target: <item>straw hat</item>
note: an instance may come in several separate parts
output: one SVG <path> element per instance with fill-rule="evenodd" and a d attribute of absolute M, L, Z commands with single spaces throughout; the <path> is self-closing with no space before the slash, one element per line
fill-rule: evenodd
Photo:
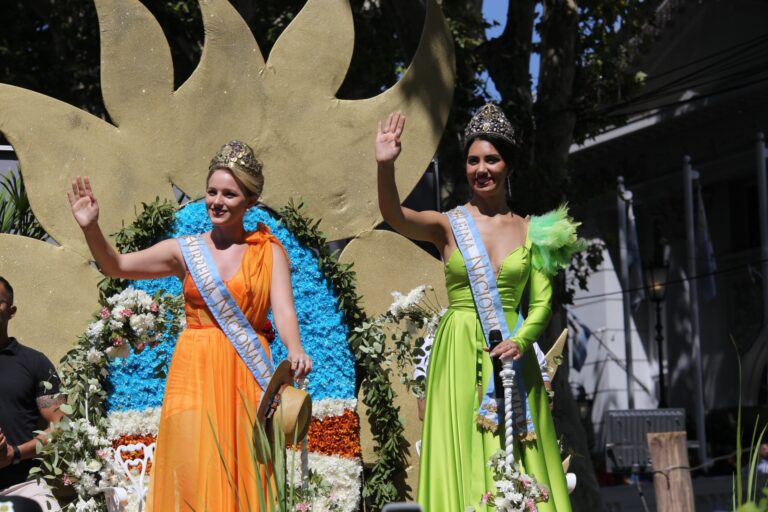
<path fill-rule="evenodd" d="M 282 422 L 282 430 L 285 434 L 286 443 L 301 442 L 307 434 L 312 414 L 311 399 L 308 393 L 293 386 L 293 379 L 290 361 L 282 361 L 275 370 L 262 396 L 257 413 L 257 418 L 268 434 L 270 442 L 273 438 L 274 427 L 272 419 Z"/>

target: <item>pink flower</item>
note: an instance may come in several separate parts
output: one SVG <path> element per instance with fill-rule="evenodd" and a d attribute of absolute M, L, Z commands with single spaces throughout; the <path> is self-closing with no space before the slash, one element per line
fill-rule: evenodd
<path fill-rule="evenodd" d="M 529 512 L 537 512 L 535 503 L 533 499 L 528 499 L 526 502 L 526 506 Z"/>
<path fill-rule="evenodd" d="M 529 487 L 530 486 L 532 482 L 531 478 L 525 475 L 521 475 L 520 477 L 520 481 L 525 487 Z"/>
<path fill-rule="evenodd" d="M 102 319 L 106 319 L 110 317 L 110 312 L 108 308 L 103 306 L 100 312 L 100 316 Z"/>
<path fill-rule="evenodd" d="M 545 502 L 548 501 L 549 498 L 548 491 L 545 487 L 541 487 L 540 489 L 541 495 L 541 501 Z"/>
<path fill-rule="evenodd" d="M 103 460 L 107 460 L 109 456 L 108 450 L 100 449 L 96 451 L 97 455 L 97 456 Z"/>
<path fill-rule="evenodd" d="M 150 306 L 150 310 L 151 312 L 156 313 L 158 312 L 159 308 L 158 304 L 154 302 L 152 302 Z"/>
<path fill-rule="evenodd" d="M 69 476 L 70 475 L 65 474 L 63 478 L 62 483 L 66 486 L 71 486 L 72 484 L 72 482 Z"/>
<path fill-rule="evenodd" d="M 143 351 L 146 345 L 146 343 L 144 342 L 140 342 L 136 344 L 135 348 L 137 352 L 139 352 Z"/>
<path fill-rule="evenodd" d="M 116 336 L 112 341 L 113 346 L 118 347 L 123 345 L 124 344 L 124 340 L 120 336 Z"/>
<path fill-rule="evenodd" d="M 300 512 L 304 512 L 312 510 L 311 509 L 311 505 L 307 502 L 300 502 L 295 505 L 295 511 Z"/>
<path fill-rule="evenodd" d="M 132 310 L 128 308 L 124 308 L 119 312 L 123 317 L 127 317 L 126 318 L 131 316 L 134 314 Z"/>
<path fill-rule="evenodd" d="M 486 504 L 490 501 L 493 496 L 493 492 L 489 491 L 490 492 L 487 492 L 482 495 L 481 502 L 482 504 Z"/>

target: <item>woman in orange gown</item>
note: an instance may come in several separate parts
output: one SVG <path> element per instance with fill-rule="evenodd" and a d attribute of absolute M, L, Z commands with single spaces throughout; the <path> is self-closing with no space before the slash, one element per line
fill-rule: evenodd
<path fill-rule="evenodd" d="M 98 226 L 98 205 L 88 179 L 77 177 L 68 196 L 74 217 L 83 230 L 87 243 L 100 269 L 106 276 L 130 279 L 145 279 L 175 275 L 183 280 L 187 328 L 179 338 L 169 369 L 147 505 L 149 512 L 259 510 L 259 496 L 268 484 L 267 469 L 255 462 L 250 449 L 256 412 L 262 393 L 260 386 L 212 316 L 186 268 L 177 240 L 165 240 L 143 251 L 121 255 L 112 248 Z M 263 186 L 261 167 L 250 147 L 239 141 L 231 141 L 223 146 L 210 164 L 205 202 L 214 229 L 203 236 L 222 280 L 255 331 L 259 331 L 271 306 L 276 327 L 288 349 L 288 357 L 297 379 L 311 372 L 312 362 L 301 346 L 291 287 L 289 261 L 284 249 L 264 224 L 250 234 L 243 228 L 243 218 L 247 209 L 257 203 Z M 259 334 L 259 340 L 267 355 L 271 353 L 267 340 Z"/>

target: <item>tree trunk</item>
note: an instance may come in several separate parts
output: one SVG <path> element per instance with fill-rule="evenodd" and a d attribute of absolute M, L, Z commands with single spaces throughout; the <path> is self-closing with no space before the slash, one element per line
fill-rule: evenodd
<path fill-rule="evenodd" d="M 507 19 L 505 29 L 500 36 L 485 43 L 479 48 L 481 59 L 502 98 L 502 107 L 515 128 L 518 141 L 518 151 L 517 160 L 513 165 L 514 169 L 524 174 L 526 169 L 530 168 L 533 156 L 533 98 L 531 90 L 530 61 L 532 50 L 533 30 L 537 0 L 511 0 L 508 4 Z"/>
<path fill-rule="evenodd" d="M 537 204 L 531 206 L 539 211 L 547 211 L 557 206 L 562 200 L 570 147 L 572 142 L 576 118 L 576 114 L 572 106 L 572 96 L 576 64 L 576 46 L 579 15 L 575 0 L 544 0 L 544 11 L 540 29 L 541 37 L 541 56 L 537 98 L 534 108 L 536 129 L 534 149 L 535 168 L 531 172 L 527 181 L 535 187 L 526 197 L 536 197 Z"/>

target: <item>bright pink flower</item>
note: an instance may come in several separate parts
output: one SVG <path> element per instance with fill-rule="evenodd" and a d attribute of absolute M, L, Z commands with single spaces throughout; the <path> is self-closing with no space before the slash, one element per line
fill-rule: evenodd
<path fill-rule="evenodd" d="M 482 495 L 481 502 L 482 504 L 486 504 L 490 501 L 493 496 L 493 492 L 489 491 L 490 492 L 487 492 Z"/>
<path fill-rule="evenodd" d="M 311 505 L 307 502 L 300 502 L 295 505 L 295 511 L 299 512 L 303 512 L 310 511 L 311 509 Z"/>
<path fill-rule="evenodd" d="M 120 336 L 116 336 L 112 341 L 113 346 L 118 347 L 123 345 L 124 344 L 124 340 Z"/>
<path fill-rule="evenodd" d="M 533 499 L 528 499 L 526 503 L 526 506 L 529 512 L 537 512 L 535 503 Z"/>
<path fill-rule="evenodd" d="M 150 310 L 151 312 L 156 313 L 158 312 L 159 308 L 158 304 L 154 302 L 152 302 L 150 306 Z"/>
<path fill-rule="evenodd" d="M 72 482 L 69 476 L 70 475 L 65 474 L 63 478 L 62 483 L 66 486 L 71 486 L 72 484 Z"/>
<path fill-rule="evenodd" d="M 109 318 L 110 316 L 110 312 L 108 308 L 103 306 L 100 312 L 100 317 L 103 319 Z"/>
<path fill-rule="evenodd" d="M 134 314 L 132 310 L 128 308 L 124 308 L 119 312 L 123 317 L 127 317 L 126 318 L 131 316 Z"/>

